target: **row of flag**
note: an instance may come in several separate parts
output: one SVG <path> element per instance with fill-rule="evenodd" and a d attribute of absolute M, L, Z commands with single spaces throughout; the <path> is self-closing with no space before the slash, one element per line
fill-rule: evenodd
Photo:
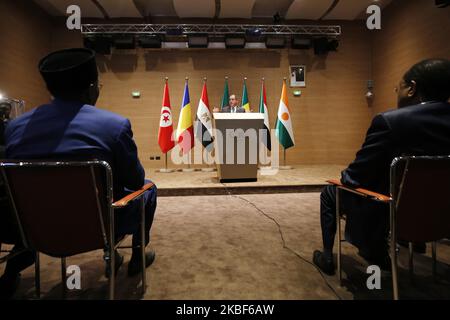
<path fill-rule="evenodd" d="M 186 80 L 183 97 L 177 129 L 175 133 L 175 140 L 173 137 L 174 133 L 170 100 L 168 80 L 166 79 L 164 90 L 158 138 L 158 143 L 162 152 L 165 154 L 175 147 L 175 142 L 177 142 L 184 155 L 187 154 L 194 146 L 195 137 L 201 141 L 204 147 L 208 150 L 212 149 L 213 141 L 212 114 L 209 104 L 206 81 L 204 81 L 200 100 L 198 105 L 195 122 L 195 131 L 192 119 L 192 111 L 189 94 L 188 81 Z M 286 84 L 286 80 L 284 80 L 282 90 L 278 111 L 276 125 L 276 136 L 285 150 L 295 145 L 290 108 L 289 110 Z M 263 80 L 260 95 L 259 112 L 264 114 L 264 129 L 267 133 L 261 136 L 261 141 L 269 151 L 271 149 L 271 140 L 269 118 L 265 86 Z M 250 106 L 246 84 L 244 80 L 244 86 L 242 98 L 242 107 L 248 112 L 250 112 Z M 221 105 L 222 108 L 228 105 L 229 89 L 228 82 L 226 79 Z"/>

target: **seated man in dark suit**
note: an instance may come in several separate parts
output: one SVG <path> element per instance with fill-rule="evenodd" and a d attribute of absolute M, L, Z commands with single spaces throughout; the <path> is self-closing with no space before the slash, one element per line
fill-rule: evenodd
<path fill-rule="evenodd" d="M 396 89 L 398 97 L 398 109 L 378 114 L 373 120 L 362 147 L 358 152 L 354 161 L 342 172 L 341 181 L 344 185 L 366 188 L 382 194 L 389 195 L 389 175 L 391 162 L 396 156 L 419 155 L 450 155 L 450 81 L 450 61 L 445 59 L 424 60 L 415 65 L 404 75 Z M 341 195 L 341 207 L 347 216 L 346 225 L 346 239 L 357 247 L 361 256 L 371 263 L 386 269 L 390 266 L 387 239 L 389 228 L 389 213 L 388 206 L 370 201 L 344 191 Z M 321 223 L 323 242 L 323 252 L 315 250 L 312 261 L 324 272 L 331 275 L 335 272 L 332 253 L 336 229 L 336 188 L 328 185 L 321 194 Z"/>
<path fill-rule="evenodd" d="M 138 158 L 137 148 L 133 138 L 130 121 L 116 114 L 94 107 L 99 96 L 98 75 L 94 52 L 87 49 L 70 49 L 52 53 L 41 60 L 39 69 L 54 100 L 27 113 L 10 122 L 6 130 L 6 158 L 11 159 L 87 159 L 95 159 L 107 161 L 113 169 L 114 199 L 118 199 L 143 186 L 145 182 L 145 172 Z M 128 207 L 117 213 L 117 231 L 118 235 L 133 234 L 133 246 L 140 245 L 140 223 L 139 204 L 136 200 Z M 146 244 L 149 244 L 149 235 L 156 207 L 156 186 L 145 193 L 146 224 L 145 229 Z M 128 267 L 128 275 L 132 276 L 140 272 L 141 261 L 140 248 L 134 249 Z M 146 265 L 149 266 L 154 260 L 155 254 L 152 250 L 146 254 Z M 117 259 L 116 270 L 122 264 L 123 258 L 116 252 Z M 109 277 L 109 270 L 105 270 L 105 275 Z"/>

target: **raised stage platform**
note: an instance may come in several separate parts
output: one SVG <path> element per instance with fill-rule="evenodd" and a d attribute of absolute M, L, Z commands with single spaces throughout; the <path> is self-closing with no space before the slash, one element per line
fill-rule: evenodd
<path fill-rule="evenodd" d="M 220 183 L 216 171 L 212 172 L 195 171 L 193 172 L 184 172 L 178 171 L 170 173 L 162 173 L 154 169 L 146 169 L 147 177 L 156 183 L 159 196 L 177 196 L 200 195 L 221 195 L 230 193 L 237 194 L 289 193 L 300 192 L 319 192 L 326 184 L 326 180 L 332 178 L 338 178 L 345 165 L 298 165 L 289 170 L 279 170 L 275 175 L 269 175 L 261 174 L 261 170 L 258 171 L 258 182 L 252 182 Z"/>

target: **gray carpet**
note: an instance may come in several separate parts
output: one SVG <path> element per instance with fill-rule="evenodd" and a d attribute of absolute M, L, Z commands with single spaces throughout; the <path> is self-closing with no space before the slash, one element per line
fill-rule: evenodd
<path fill-rule="evenodd" d="M 152 233 L 152 246 L 157 252 L 156 262 L 147 270 L 149 288 L 144 299 L 391 299 L 392 295 L 390 273 L 382 273 L 382 290 L 367 290 L 366 262 L 358 256 L 352 246 L 344 243 L 344 282 L 342 288 L 338 284 L 337 277 L 322 276 L 311 263 L 312 250 L 322 247 L 319 216 L 319 193 L 298 194 L 275 194 L 261 195 L 168 197 L 160 198 Z M 434 283 L 431 274 L 431 260 L 429 256 L 417 255 L 413 282 L 408 276 L 408 272 L 403 268 L 407 262 L 406 250 L 401 251 L 400 291 L 402 298 L 437 299 L 450 299 L 450 269 L 445 263 L 450 263 L 450 247 L 448 243 L 438 245 L 439 268 L 440 280 Z M 82 273 L 82 290 L 69 292 L 69 299 L 104 299 L 107 295 L 107 282 L 103 275 L 104 271 L 101 251 L 69 258 L 67 263 L 80 265 Z M 44 299 L 59 299 L 61 290 L 59 260 L 47 257 L 41 257 L 42 290 Z M 125 263 L 117 277 L 117 299 L 141 299 L 139 293 L 139 276 L 132 278 L 125 276 L 129 253 L 124 249 Z M 34 273 L 31 267 L 25 272 L 16 299 L 34 298 Z"/>

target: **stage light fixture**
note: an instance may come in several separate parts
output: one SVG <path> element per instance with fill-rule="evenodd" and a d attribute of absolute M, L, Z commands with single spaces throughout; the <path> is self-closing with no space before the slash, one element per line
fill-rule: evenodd
<path fill-rule="evenodd" d="M 136 45 L 135 44 L 135 39 L 133 35 L 122 35 L 114 37 L 113 42 L 115 48 L 118 49 L 135 49 Z"/>
<path fill-rule="evenodd" d="M 292 39 L 291 46 L 292 48 L 297 49 L 302 49 L 306 50 L 311 48 L 312 46 L 312 41 L 310 38 L 300 37 L 293 37 Z"/>
<path fill-rule="evenodd" d="M 138 38 L 138 42 L 139 46 L 146 49 L 149 48 L 161 48 L 162 44 L 162 42 L 160 36 L 156 35 L 144 35 L 146 36 L 141 36 Z"/>
<path fill-rule="evenodd" d="M 207 48 L 208 46 L 209 40 L 207 35 L 189 35 L 188 38 L 188 44 L 189 48 Z"/>
<path fill-rule="evenodd" d="M 85 48 L 93 49 L 96 53 L 100 54 L 107 55 L 111 54 L 111 49 L 112 41 L 111 37 L 105 36 L 88 36 L 83 39 Z"/>
<path fill-rule="evenodd" d="M 254 28 L 248 28 L 246 31 L 246 36 L 251 37 L 260 37 L 262 34 L 262 30 L 256 27 Z"/>
<path fill-rule="evenodd" d="M 274 16 L 273 17 L 273 23 L 276 25 L 280 24 L 282 18 L 281 17 L 281 16 L 279 12 L 276 12 Z"/>
<path fill-rule="evenodd" d="M 171 36 L 179 36 L 183 35 L 183 29 L 181 28 L 167 28 L 166 31 L 166 35 Z"/>
<path fill-rule="evenodd" d="M 244 48 L 246 43 L 246 40 L 244 36 L 234 35 L 230 35 L 225 38 L 225 44 L 226 48 L 236 49 L 240 48 Z"/>
<path fill-rule="evenodd" d="M 271 36 L 266 38 L 266 43 L 265 43 L 267 48 L 273 48 L 275 49 L 280 48 L 284 48 L 286 44 L 286 39 L 283 37 L 275 37 Z"/>

